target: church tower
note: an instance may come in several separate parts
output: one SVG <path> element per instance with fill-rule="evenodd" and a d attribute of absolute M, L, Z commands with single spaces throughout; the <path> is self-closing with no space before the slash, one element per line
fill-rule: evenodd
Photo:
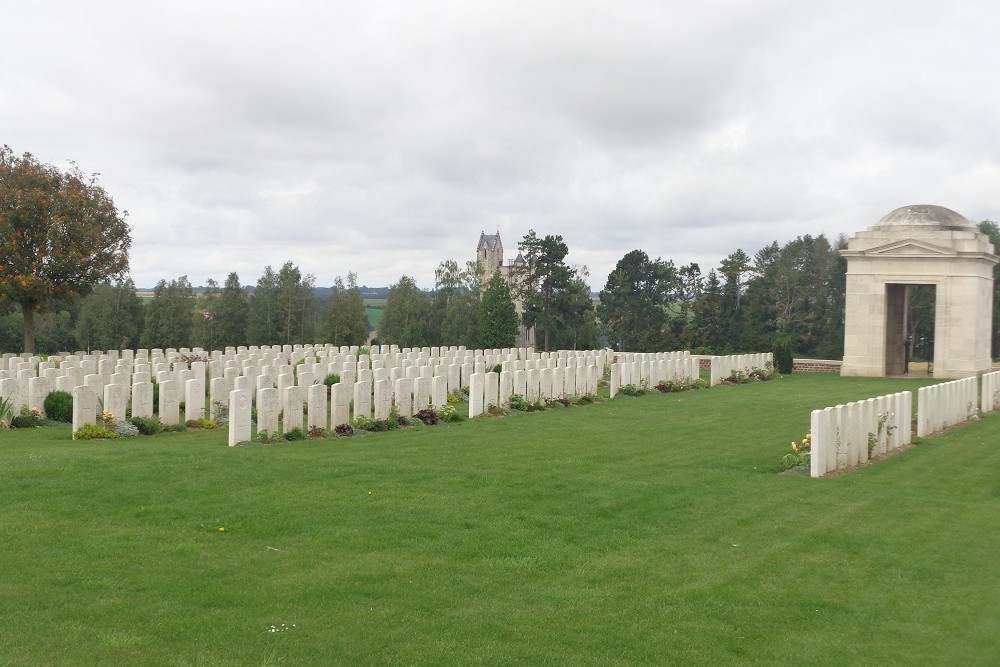
<path fill-rule="evenodd" d="M 502 242 L 499 231 L 494 235 L 487 235 L 482 231 L 477 250 L 477 262 L 484 276 L 484 280 L 488 280 L 494 273 L 502 268 L 503 264 L 503 249 Z"/>
<path fill-rule="evenodd" d="M 477 249 L 477 264 L 480 269 L 483 287 L 498 271 L 511 289 L 516 311 L 520 319 L 524 311 L 523 302 L 514 283 L 520 278 L 517 269 L 526 262 L 519 252 L 516 259 L 511 261 L 509 265 L 504 265 L 503 247 L 499 231 L 494 235 L 487 235 L 482 231 Z M 515 343 L 515 347 L 535 347 L 535 332 L 534 327 L 525 327 L 523 323 L 519 323 L 519 334 Z"/>

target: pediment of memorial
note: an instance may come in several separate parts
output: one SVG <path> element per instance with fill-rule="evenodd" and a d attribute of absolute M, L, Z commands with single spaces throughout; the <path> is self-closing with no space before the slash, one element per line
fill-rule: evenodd
<path fill-rule="evenodd" d="M 930 257 L 955 257 L 959 253 L 954 249 L 933 244 L 913 239 L 906 239 L 863 251 L 865 255 L 870 256 L 890 257 L 895 256 Z"/>

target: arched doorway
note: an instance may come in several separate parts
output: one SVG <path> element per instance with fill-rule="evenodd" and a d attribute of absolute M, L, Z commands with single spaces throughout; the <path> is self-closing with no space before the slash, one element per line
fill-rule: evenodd
<path fill-rule="evenodd" d="M 993 267 L 999 260 L 990 241 L 974 224 L 955 212 L 939 206 L 915 205 L 894 210 L 866 230 L 855 234 L 842 254 L 848 261 L 845 318 L 845 353 L 841 374 L 870 376 L 901 375 L 907 371 L 907 360 L 916 353 L 925 354 L 935 377 L 964 377 L 980 373 L 991 368 L 990 343 L 992 324 Z"/>

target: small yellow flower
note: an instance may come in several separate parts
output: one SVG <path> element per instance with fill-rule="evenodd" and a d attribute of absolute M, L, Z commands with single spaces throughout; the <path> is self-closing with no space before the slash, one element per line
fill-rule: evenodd
<path fill-rule="evenodd" d="M 225 532 L 225 528 L 224 526 L 220 526 L 218 530 L 220 531 L 218 532 Z"/>

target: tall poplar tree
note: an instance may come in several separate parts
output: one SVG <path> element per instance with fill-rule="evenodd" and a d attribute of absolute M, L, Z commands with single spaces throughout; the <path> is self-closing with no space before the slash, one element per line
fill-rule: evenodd
<path fill-rule="evenodd" d="M 430 303 L 428 297 L 418 289 L 413 279 L 403 275 L 398 282 L 390 287 L 378 331 L 378 339 L 383 344 L 395 344 L 401 347 L 421 347 L 428 344 L 427 332 L 429 327 L 430 311 Z"/>
<path fill-rule="evenodd" d="M 230 272 L 216 302 L 214 311 L 209 312 L 215 323 L 218 344 L 220 348 L 235 347 L 248 344 L 247 329 L 248 301 L 247 294 L 241 284 L 237 273 Z"/>
<path fill-rule="evenodd" d="M 186 276 L 181 277 L 168 283 L 164 280 L 160 280 L 155 287 L 153 299 L 146 307 L 143 332 L 140 340 L 144 348 L 192 347 L 193 319 L 196 301 L 194 291 Z"/>
<path fill-rule="evenodd" d="M 369 324 L 362 296 L 356 282 L 356 276 L 353 272 L 348 274 L 346 286 L 340 275 L 336 277 L 327 305 L 325 328 L 321 328 L 322 332 L 321 338 L 326 342 L 339 346 L 363 345 L 368 338 Z"/>

